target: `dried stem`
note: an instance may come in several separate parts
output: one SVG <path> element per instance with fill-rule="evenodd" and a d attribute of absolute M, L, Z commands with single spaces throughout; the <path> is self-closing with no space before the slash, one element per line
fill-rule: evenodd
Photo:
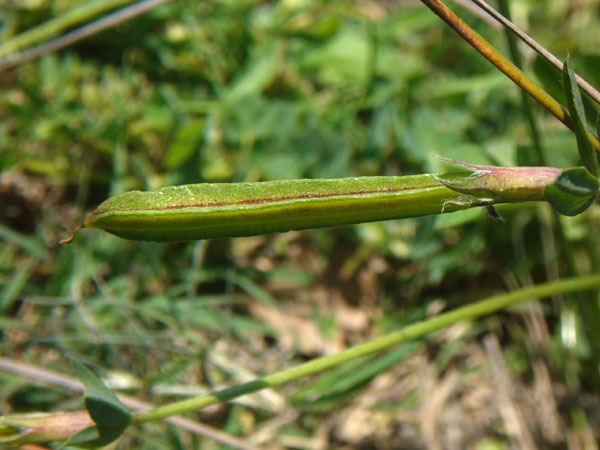
<path fill-rule="evenodd" d="M 563 63 L 555 56 L 544 47 L 519 28 L 511 21 L 493 8 L 483 0 L 470 0 L 512 32 L 517 36 L 531 48 L 551 63 L 562 73 L 563 68 Z M 576 74 L 576 79 L 578 86 L 590 96 L 596 103 L 600 104 L 600 93 L 588 82 L 583 78 Z"/>
<path fill-rule="evenodd" d="M 420 0 L 444 21 L 466 41 L 508 77 L 529 94 L 559 120 L 569 128 L 573 130 L 573 124 L 569 113 L 551 96 L 539 86 L 529 77 L 488 42 L 465 23 L 455 14 L 439 0 Z M 596 151 L 600 153 L 600 143 L 594 134 L 588 132 L 589 139 Z"/>

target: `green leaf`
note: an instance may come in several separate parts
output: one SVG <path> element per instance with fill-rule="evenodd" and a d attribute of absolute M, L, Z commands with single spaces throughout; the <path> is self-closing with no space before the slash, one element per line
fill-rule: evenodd
<path fill-rule="evenodd" d="M 94 425 L 81 430 L 63 444 L 63 446 L 75 446 L 83 448 L 93 448 L 93 449 L 105 446 L 117 439 L 122 434 L 126 427 L 102 427 L 98 425 Z"/>
<path fill-rule="evenodd" d="M 102 398 L 86 396 L 85 401 L 86 408 L 94 421 L 98 425 L 110 427 L 126 426 L 130 423 L 132 416 L 123 405 L 116 406 L 114 403 Z"/>
<path fill-rule="evenodd" d="M 86 387 L 84 394 L 86 407 L 93 421 L 101 427 L 127 426 L 131 421 L 132 415 L 118 399 L 114 393 L 92 372 L 88 368 L 78 361 L 73 359 L 74 364 L 80 380 Z"/>
<path fill-rule="evenodd" d="M 77 360 L 73 359 L 73 363 L 76 369 L 78 377 L 86 388 L 84 394 L 86 407 L 93 421 L 101 427 L 112 427 L 127 426 L 131 421 L 132 415 L 109 388 L 91 371 L 85 366 Z"/>
<path fill-rule="evenodd" d="M 108 444 L 119 437 L 131 422 L 132 415 L 119 400 L 116 396 L 96 375 L 80 362 L 74 359 L 72 360 L 80 380 L 85 385 L 84 400 L 88 413 L 96 425 L 85 429 L 78 433 L 69 440 L 68 444 L 94 448 Z"/>
<path fill-rule="evenodd" d="M 598 173 L 598 162 L 597 157 L 588 135 L 588 129 L 582 99 L 576 81 L 575 74 L 570 64 L 569 57 L 564 61 L 563 74 L 563 86 L 566 96 L 569 111 L 573 124 L 573 130 L 576 136 L 578 150 L 583 164 L 593 176 L 597 177 Z"/>
<path fill-rule="evenodd" d="M 276 78 L 280 68 L 280 47 L 275 43 L 262 51 L 250 56 L 249 61 L 241 72 L 230 85 L 230 89 L 223 97 L 225 103 L 229 105 L 235 105 L 243 98 L 249 95 L 261 93 Z"/>
<path fill-rule="evenodd" d="M 191 157 L 198 146 L 204 132 L 204 119 L 193 120 L 180 127 L 176 132 L 165 156 L 164 165 L 166 169 L 176 169 L 180 167 Z"/>
<path fill-rule="evenodd" d="M 545 190 L 545 194 L 547 199 L 556 210 L 563 215 L 574 216 L 586 210 L 593 202 L 600 188 L 600 183 L 597 178 L 593 177 L 584 167 L 565 169 L 553 184 L 549 185 Z"/>
<path fill-rule="evenodd" d="M 350 84 L 365 86 L 369 79 L 369 56 L 373 50 L 366 27 L 358 25 L 349 25 L 340 29 L 336 34 L 319 46 L 305 54 L 300 63 L 302 69 L 316 73 L 321 82 L 333 86 L 342 86 Z"/>

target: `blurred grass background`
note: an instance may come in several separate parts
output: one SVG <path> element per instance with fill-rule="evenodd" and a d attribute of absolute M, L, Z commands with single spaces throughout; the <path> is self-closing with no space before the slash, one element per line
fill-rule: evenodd
<path fill-rule="evenodd" d="M 473 210 L 441 216 L 258 237 L 171 244 L 141 243 L 121 240 L 98 231 L 83 230 L 72 245 L 58 246 L 87 211 L 112 194 L 186 183 L 424 173 L 439 170 L 434 154 L 471 162 L 505 165 L 528 164 L 534 153 L 516 88 L 418 1 L 206 1 L 179 0 L 57 53 L 0 73 L 0 343 L 2 356 L 73 375 L 67 354 L 82 360 L 107 379 L 113 388 L 159 404 L 245 381 L 321 355 L 330 354 L 429 315 L 494 293 L 570 275 L 598 272 L 600 266 L 599 209 L 593 207 L 580 217 L 556 219 L 547 205 L 500 207 L 505 223 L 490 220 L 483 211 Z M 267 391 L 188 416 L 264 448 L 442 448 L 596 448 L 600 430 L 600 356 L 598 292 L 537 303 L 471 324 L 461 324 L 382 355 L 364 359 L 276 391 Z M 529 0 L 512 3 L 514 21 L 562 59 L 570 51 L 574 67 L 596 87 L 600 87 L 600 1 Z M 0 372 L 0 414 L 44 410 L 70 410 L 83 407 L 79 396 L 36 380 Z M 31 0 L 4 4 L 0 10 L 1 41 L 85 3 L 79 0 Z M 148 424 L 128 432 L 115 448 L 223 448 L 219 444 L 169 425 Z M 536 106 L 547 161 L 558 168 L 579 165 L 574 135 Z M 560 74 L 525 50 L 526 68 L 549 91 L 561 99 Z M 507 54 L 504 34 L 486 19 L 452 4 L 462 18 Z"/>

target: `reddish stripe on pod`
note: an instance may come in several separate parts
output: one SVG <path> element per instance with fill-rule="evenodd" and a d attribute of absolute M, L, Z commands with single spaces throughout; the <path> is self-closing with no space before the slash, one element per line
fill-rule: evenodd
<path fill-rule="evenodd" d="M 382 193 L 396 193 L 411 190 L 418 190 L 430 188 L 442 187 L 444 185 L 440 183 L 426 186 L 407 187 L 398 189 L 394 188 L 390 188 L 381 190 L 363 191 L 355 191 L 343 193 L 303 194 L 305 195 L 275 197 L 273 198 L 249 199 L 236 202 L 223 202 L 201 203 L 182 205 L 172 205 L 162 208 L 144 208 L 144 210 L 158 210 L 179 209 L 195 207 L 217 207 L 243 205 L 251 205 L 273 203 L 283 201 L 317 198 L 322 198 L 341 197 L 357 195 L 364 195 Z M 131 209 L 130 211 L 135 211 L 135 209 Z"/>

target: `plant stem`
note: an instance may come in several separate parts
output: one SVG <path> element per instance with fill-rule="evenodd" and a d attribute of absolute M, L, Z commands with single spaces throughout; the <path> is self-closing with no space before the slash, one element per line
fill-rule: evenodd
<path fill-rule="evenodd" d="M 519 89 L 522 99 L 523 111 L 527 120 L 530 134 L 537 157 L 536 164 L 542 165 L 546 165 L 545 158 L 543 151 L 539 129 L 533 111 L 531 100 L 526 94 L 524 90 Z M 518 42 L 514 35 L 509 30 L 509 28 L 505 28 L 508 45 L 510 54 L 513 61 L 518 68 L 522 70 L 522 59 L 518 47 Z M 511 18 L 508 0 L 499 0 L 498 5 L 501 13 L 499 16 L 506 19 L 510 23 Z M 486 3 L 482 3 L 488 7 L 497 14 L 498 13 Z"/>
<path fill-rule="evenodd" d="M 48 53 L 54 52 L 101 32 L 107 29 L 134 18 L 172 0 L 142 0 L 140 2 L 117 11 L 65 34 L 49 42 L 44 44 L 20 53 L 13 57 L 6 58 L 0 62 L 0 71 L 34 60 Z"/>
<path fill-rule="evenodd" d="M 10 54 L 18 51 L 26 47 L 38 44 L 59 34 L 67 29 L 80 23 L 87 21 L 96 16 L 117 7 L 134 2 L 136 0 L 94 0 L 77 7 L 75 7 L 55 18 L 17 35 L 12 38 L 7 40 L 0 45 L 0 58 L 4 57 Z"/>
<path fill-rule="evenodd" d="M 566 109 L 522 71 L 488 42 L 465 23 L 455 14 L 439 0 L 420 0 L 444 21 L 466 41 L 515 83 L 523 89 L 559 120 L 569 128 L 573 130 L 573 124 L 570 116 Z M 600 153 L 600 143 L 596 137 L 592 133 L 588 132 L 589 138 L 597 152 Z"/>
<path fill-rule="evenodd" d="M 487 13 L 498 21 L 508 30 L 517 36 L 531 48 L 557 68 L 561 73 L 563 69 L 563 63 L 555 56 L 540 44 L 516 26 L 511 20 L 510 15 L 505 12 L 508 11 L 507 0 L 499 0 L 499 5 L 500 13 L 494 9 L 483 0 L 471 0 Z M 588 94 L 596 103 L 600 104 L 600 93 L 588 82 L 578 74 L 575 75 L 578 86 Z"/>
<path fill-rule="evenodd" d="M 492 297 L 408 326 L 396 332 L 348 349 L 334 355 L 319 358 L 298 366 L 269 375 L 251 382 L 194 398 L 174 403 L 135 415 L 132 423 L 141 423 L 163 419 L 170 416 L 192 411 L 230 400 L 266 388 L 272 388 L 325 370 L 350 360 L 378 352 L 412 339 L 418 338 L 461 321 L 472 320 L 535 298 L 541 298 L 563 293 L 600 288 L 600 275 L 574 278 L 538 285 L 534 287 Z"/>
<path fill-rule="evenodd" d="M 71 390 L 82 392 L 85 388 L 81 382 L 75 378 L 27 363 L 6 358 L 0 356 L 0 371 L 18 375 L 21 379 L 26 378 L 34 380 L 39 383 L 62 387 Z M 243 450 L 258 450 L 258 448 L 239 438 L 221 431 L 209 425 L 201 423 L 179 416 L 171 416 L 164 422 L 181 429 L 232 448 Z M 3 443 L 22 444 L 26 441 L 31 442 L 26 437 L 24 441 L 19 436 L 14 436 L 14 441 L 9 439 L 8 433 L 3 435 L 1 431 L 2 426 L 31 426 L 33 432 L 41 424 L 36 420 L 28 420 L 37 416 L 30 414 L 12 414 L 0 417 L 0 449 Z M 117 394 L 120 401 L 130 410 L 136 411 L 153 409 L 154 405 L 124 394 Z M 53 412 L 46 415 L 39 415 L 46 423 L 62 418 L 69 418 L 68 414 L 73 414 L 73 418 L 82 425 L 81 430 L 90 424 L 80 420 L 78 414 L 83 414 L 89 420 L 88 412 L 70 413 Z M 79 431 L 76 424 L 72 424 L 66 420 L 64 424 L 60 423 L 58 428 L 63 430 L 57 432 L 65 433 L 58 440 L 65 440 L 72 436 L 68 427 L 72 428 L 75 432 Z M 34 442 L 40 442 L 44 436 L 39 436 Z M 45 428 L 50 431 L 49 427 Z"/>

